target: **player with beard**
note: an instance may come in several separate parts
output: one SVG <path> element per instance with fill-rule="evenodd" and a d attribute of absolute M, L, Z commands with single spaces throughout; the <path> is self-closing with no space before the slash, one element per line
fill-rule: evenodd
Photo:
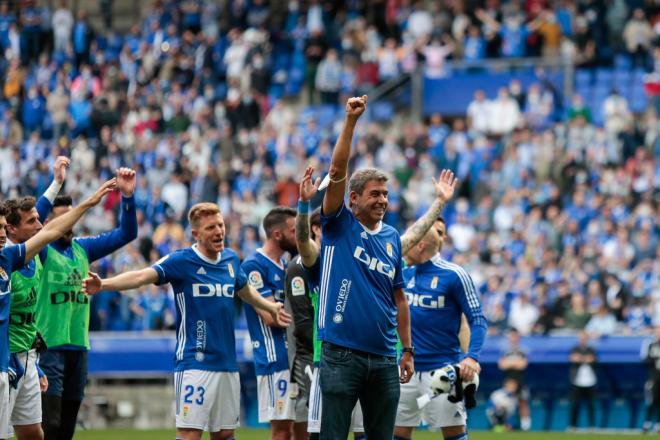
<path fill-rule="evenodd" d="M 87 210 L 99 203 L 103 196 L 114 189 L 117 181 L 113 178 L 105 183 L 90 197 L 74 209 L 54 220 L 24 243 L 5 247 L 7 223 L 6 219 L 7 209 L 4 205 L 0 205 L 0 402 L 0 436 L 4 437 L 9 430 L 9 387 L 17 388 L 18 384 L 20 371 L 15 368 L 11 368 L 9 364 L 10 354 L 10 345 L 8 329 L 11 296 L 10 291 L 11 277 L 14 272 L 22 268 L 27 264 L 48 244 L 56 240 L 66 233 Z"/>
<path fill-rule="evenodd" d="M 49 350 L 41 355 L 40 365 L 48 379 L 49 387 L 42 399 L 43 413 L 43 426 L 45 439 L 67 440 L 73 437 L 79 408 L 84 396 L 84 390 L 87 379 L 87 352 L 89 348 L 89 330 L 90 308 L 89 298 L 82 290 L 82 282 L 89 269 L 91 263 L 114 252 L 137 237 L 137 218 L 133 195 L 135 187 L 135 170 L 121 167 L 117 172 L 117 186 L 122 194 L 120 225 L 112 231 L 92 237 L 75 238 L 71 229 L 62 238 L 43 249 L 39 255 L 43 268 L 37 298 L 37 328 L 41 333 Z M 61 195 L 54 200 L 50 221 L 73 210 L 71 196 Z"/>
<path fill-rule="evenodd" d="M 248 328 L 252 342 L 255 367 L 257 378 L 259 414 L 259 423 L 271 423 L 271 440 L 286 440 L 292 437 L 298 387 L 291 379 L 288 361 L 288 355 L 285 330 L 267 314 L 249 306 L 245 308 Z M 295 227 L 296 210 L 288 207 L 275 207 L 264 218 L 263 225 L 266 235 L 266 240 L 263 246 L 245 260 L 242 267 L 248 278 L 248 282 L 268 301 L 284 303 L 284 290 L 286 262 L 283 258 L 286 251 L 291 255 L 296 254 Z"/>
<path fill-rule="evenodd" d="M 102 281 L 95 273 L 84 282 L 85 291 L 91 295 L 103 290 L 129 290 L 153 283 L 162 284 L 170 283 L 175 294 L 177 318 L 176 327 L 175 374 L 177 440 L 200 440 L 204 429 L 209 431 L 211 440 L 233 440 L 240 416 L 240 382 L 235 349 L 234 322 L 234 294 L 238 295 L 241 299 L 265 314 L 267 320 L 281 327 L 288 326 L 291 317 L 284 313 L 282 305 L 265 300 L 248 284 L 236 253 L 224 246 L 225 224 L 217 204 L 199 203 L 190 208 L 188 215 L 195 243 L 192 247 L 175 251 L 165 256 L 152 266 L 141 270 L 127 272 Z"/>

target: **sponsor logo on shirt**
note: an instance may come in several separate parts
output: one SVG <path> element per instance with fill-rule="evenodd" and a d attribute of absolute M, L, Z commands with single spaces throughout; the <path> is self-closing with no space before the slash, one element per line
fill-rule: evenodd
<path fill-rule="evenodd" d="M 417 294 L 418 293 L 405 292 L 406 297 L 409 305 L 411 306 L 432 309 L 439 309 L 444 308 L 445 298 L 444 296 L 440 296 L 435 300 L 433 295 Z"/>
<path fill-rule="evenodd" d="M 248 280 L 251 286 L 257 289 L 263 288 L 264 286 L 263 280 L 261 274 L 257 271 L 251 271 L 248 276 Z"/>
<path fill-rule="evenodd" d="M 292 279 L 291 284 L 291 292 L 292 296 L 301 296 L 305 294 L 304 281 L 302 277 L 298 276 Z"/>
<path fill-rule="evenodd" d="M 202 320 L 198 320 L 196 323 L 196 327 L 195 354 L 195 360 L 201 363 L 204 359 L 204 353 L 206 346 L 207 331 L 206 328 L 206 322 Z"/>
<path fill-rule="evenodd" d="M 369 270 L 376 271 L 382 274 L 387 276 L 393 280 L 395 275 L 395 269 L 388 264 L 383 262 L 375 257 L 371 257 L 362 246 L 357 246 L 354 251 L 353 257 L 367 266 Z"/>
<path fill-rule="evenodd" d="M 337 300 L 335 308 L 335 313 L 333 317 L 333 323 L 339 324 L 343 322 L 343 316 L 347 303 L 350 292 L 352 282 L 347 279 L 342 279 L 342 280 L 337 297 Z"/>
<path fill-rule="evenodd" d="M 234 294 L 234 284 L 215 284 L 194 283 L 192 286 L 192 293 L 193 297 L 210 297 L 221 296 L 229 298 L 233 298 Z"/>

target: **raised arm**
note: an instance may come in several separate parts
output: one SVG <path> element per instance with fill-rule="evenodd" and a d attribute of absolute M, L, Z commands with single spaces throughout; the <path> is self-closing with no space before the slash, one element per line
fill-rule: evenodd
<path fill-rule="evenodd" d="M 53 173 L 54 177 L 53 180 L 42 196 L 37 201 L 36 206 L 40 221 L 44 224 L 49 214 L 53 203 L 65 181 L 66 175 L 66 171 L 70 164 L 70 160 L 64 156 L 58 156 L 55 161 L 53 168 Z"/>
<path fill-rule="evenodd" d="M 320 177 L 313 181 L 312 176 L 314 168 L 310 166 L 306 170 L 300 185 L 300 197 L 295 226 L 295 238 L 298 251 L 304 266 L 309 267 L 313 266 L 319 255 L 319 250 L 317 245 L 310 237 L 310 225 L 309 202 L 317 193 L 320 182 Z"/>
<path fill-rule="evenodd" d="M 439 180 L 432 179 L 436 192 L 436 198 L 425 214 L 416 221 L 404 234 L 401 238 L 402 250 L 402 254 L 404 255 L 421 240 L 435 222 L 447 203 L 453 195 L 458 182 L 454 175 L 450 170 L 444 169 L 441 173 Z"/>
<path fill-rule="evenodd" d="M 116 184 L 116 179 L 114 178 L 107 181 L 91 196 L 70 211 L 58 217 L 47 223 L 41 231 L 31 238 L 25 243 L 26 249 L 26 263 L 28 262 L 44 248 L 48 244 L 62 237 L 66 232 L 70 231 L 75 224 L 82 216 L 85 212 L 100 202 L 103 197 L 115 188 Z"/>
<path fill-rule="evenodd" d="M 155 284 L 160 280 L 157 271 L 152 267 L 148 267 L 140 270 L 126 272 L 110 278 L 102 279 L 95 273 L 89 271 L 89 277 L 83 280 L 83 289 L 87 294 L 92 295 L 102 291 L 121 291 L 135 289 L 142 286 L 150 284 Z"/>
<path fill-rule="evenodd" d="M 351 146 L 354 130 L 360 115 L 365 111 L 368 98 L 364 95 L 361 97 L 353 97 L 348 100 L 346 106 L 346 114 L 341 133 L 334 148 L 329 171 L 329 176 L 330 182 L 323 200 L 323 214 L 327 216 L 336 213 L 341 207 L 344 202 L 347 175 L 348 173 L 348 163 L 350 158 Z"/>
<path fill-rule="evenodd" d="M 245 302 L 253 307 L 258 315 L 259 315 L 266 325 L 273 327 L 279 327 L 281 328 L 288 327 L 291 322 L 291 317 L 284 309 L 282 303 L 277 302 L 271 297 L 272 301 L 261 296 L 253 287 L 247 284 L 237 292 L 239 297 Z"/>

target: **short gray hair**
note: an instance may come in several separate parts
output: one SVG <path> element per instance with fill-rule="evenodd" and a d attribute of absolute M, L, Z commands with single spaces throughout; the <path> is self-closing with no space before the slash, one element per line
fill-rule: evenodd
<path fill-rule="evenodd" d="M 375 168 L 364 168 L 356 171 L 352 174 L 348 184 L 348 192 L 355 192 L 361 196 L 368 181 L 388 182 L 389 178 L 386 173 Z"/>

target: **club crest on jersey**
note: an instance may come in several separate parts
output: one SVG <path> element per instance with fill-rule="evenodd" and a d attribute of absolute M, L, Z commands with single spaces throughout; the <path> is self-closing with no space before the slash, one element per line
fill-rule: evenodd
<path fill-rule="evenodd" d="M 8 281 L 9 279 L 9 278 L 5 270 L 1 267 L 0 268 L 0 278 L 4 281 Z"/>
<path fill-rule="evenodd" d="M 438 277 L 436 276 L 434 276 L 431 282 L 431 289 L 436 289 L 438 284 Z"/>
<path fill-rule="evenodd" d="M 291 282 L 291 292 L 292 296 L 301 296 L 305 294 L 304 281 L 302 277 L 298 276 L 293 278 Z"/>
<path fill-rule="evenodd" d="M 386 251 L 388 255 L 388 256 L 393 257 L 393 248 L 391 243 L 389 242 L 387 242 L 386 245 Z"/>
<path fill-rule="evenodd" d="M 263 280 L 261 274 L 257 271 L 251 271 L 248 276 L 248 280 L 251 286 L 257 289 L 263 288 L 264 286 Z"/>
<path fill-rule="evenodd" d="M 333 322 L 336 324 L 341 324 L 343 321 L 343 315 L 340 313 L 335 313 L 335 315 L 333 317 Z"/>
<path fill-rule="evenodd" d="M 186 417 L 187 417 L 188 413 L 189 413 L 190 407 L 188 405 L 184 405 L 183 408 L 183 416 Z"/>
<path fill-rule="evenodd" d="M 228 263 L 228 271 L 231 277 L 233 278 L 235 277 L 233 267 L 234 266 L 230 263 Z"/>

